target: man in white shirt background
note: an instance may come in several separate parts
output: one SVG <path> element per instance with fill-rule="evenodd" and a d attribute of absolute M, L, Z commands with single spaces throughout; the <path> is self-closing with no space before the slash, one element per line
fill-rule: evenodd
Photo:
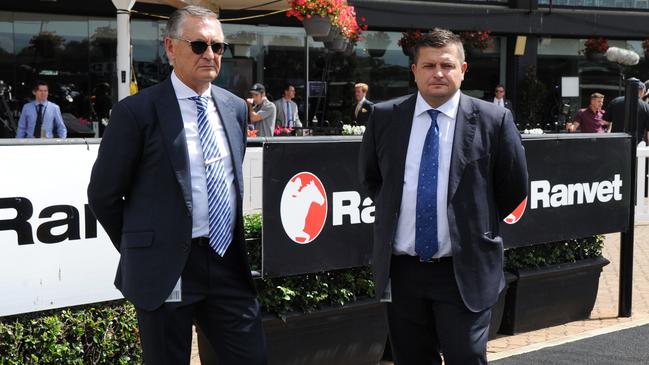
<path fill-rule="evenodd" d="M 288 84 L 283 88 L 282 97 L 274 102 L 277 113 L 277 121 L 280 126 L 288 128 L 302 127 L 298 112 L 298 106 L 293 100 L 295 97 L 295 88 L 293 84 Z"/>

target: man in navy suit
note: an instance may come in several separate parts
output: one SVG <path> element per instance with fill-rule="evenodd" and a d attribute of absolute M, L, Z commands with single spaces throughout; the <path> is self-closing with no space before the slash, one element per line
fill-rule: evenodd
<path fill-rule="evenodd" d="M 190 364 L 193 322 L 200 328 L 216 352 L 219 364 L 266 364 L 266 353 L 259 306 L 251 276 L 244 243 L 242 208 L 242 165 L 246 144 L 247 108 L 244 100 L 210 83 L 217 77 L 226 45 L 222 29 L 215 13 L 201 7 L 191 6 L 173 12 L 168 22 L 164 42 L 167 57 L 175 68 L 170 78 L 121 101 L 112 110 L 111 121 L 106 129 L 92 173 L 88 194 L 90 206 L 120 254 L 120 258 L 115 285 L 136 308 L 146 364 Z"/>
<path fill-rule="evenodd" d="M 499 222 L 518 206 L 527 196 L 527 170 L 523 146 L 509 110 L 465 95 L 459 89 L 467 69 L 461 38 L 447 30 L 435 29 L 417 41 L 412 69 L 418 89 L 417 93 L 375 105 L 363 137 L 359 160 L 361 181 L 375 202 L 373 265 L 377 295 L 388 301 L 388 321 L 394 359 L 398 365 L 441 364 L 441 352 L 447 365 L 486 364 L 486 348 L 491 308 L 505 284 L 503 273 L 503 241 L 499 234 Z"/>

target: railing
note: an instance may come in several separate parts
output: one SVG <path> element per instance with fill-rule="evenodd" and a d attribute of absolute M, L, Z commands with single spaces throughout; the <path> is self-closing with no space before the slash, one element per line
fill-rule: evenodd
<path fill-rule="evenodd" d="M 648 175 L 647 172 L 647 162 L 649 159 L 649 146 L 647 146 L 645 142 L 641 142 L 637 148 L 637 171 L 636 196 L 635 219 L 635 223 L 649 222 L 649 197 L 646 191 Z"/>

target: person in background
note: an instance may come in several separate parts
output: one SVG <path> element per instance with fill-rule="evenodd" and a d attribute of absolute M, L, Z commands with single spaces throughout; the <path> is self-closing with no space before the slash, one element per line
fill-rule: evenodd
<path fill-rule="evenodd" d="M 95 94 L 93 107 L 98 119 L 99 137 L 103 136 L 104 131 L 110 117 L 110 112 L 112 108 L 112 100 L 110 94 L 110 85 L 104 82 L 97 85 L 95 90 Z"/>
<path fill-rule="evenodd" d="M 189 6 L 172 12 L 166 27 L 163 47 L 174 70 L 169 78 L 122 100 L 114 106 L 93 167 L 88 188 L 88 200 L 90 207 L 121 255 L 114 284 L 135 307 L 145 364 L 150 365 L 164 364 L 189 365 L 192 349 L 192 327 L 195 323 L 216 352 L 219 364 L 266 365 L 267 359 L 259 303 L 251 274 L 245 245 L 242 208 L 243 182 L 242 167 L 246 144 L 247 109 L 245 101 L 224 89 L 211 84 L 221 70 L 221 58 L 227 46 L 217 14 L 200 6 Z"/>
<path fill-rule="evenodd" d="M 16 133 L 16 138 L 54 138 L 54 136 L 61 138 L 66 138 L 67 134 L 67 130 L 64 123 L 59 106 L 52 102 L 48 101 L 49 90 L 46 82 L 38 81 L 34 86 L 32 92 L 36 99 L 27 103 L 23 106 Z"/>
<path fill-rule="evenodd" d="M 266 90 L 263 84 L 259 83 L 255 83 L 250 89 L 251 98 L 246 99 L 248 106 L 250 122 L 254 125 L 257 131 L 257 137 L 273 137 L 276 121 L 277 110 L 274 104 L 267 99 L 266 94 Z"/>
<path fill-rule="evenodd" d="M 572 123 L 566 123 L 566 129 L 571 132 L 580 131 L 584 133 L 601 133 L 608 132 L 609 122 L 603 119 L 605 112 L 602 108 L 604 101 L 604 95 L 599 93 L 593 93 L 590 97 L 590 102 L 588 107 L 586 108 L 579 109 Z"/>
<path fill-rule="evenodd" d="M 645 141 L 649 141 L 647 131 L 649 128 L 649 105 L 641 100 L 647 93 L 647 88 L 646 83 L 638 82 L 638 97 L 639 97 L 637 109 L 637 142 Z M 619 96 L 611 100 L 603 117 L 610 124 L 609 128 L 610 132 L 624 132 L 624 127 L 625 111 L 624 107 L 625 103 L 625 96 Z"/>
<path fill-rule="evenodd" d="M 510 111 L 462 93 L 460 87 L 467 69 L 461 37 L 447 30 L 435 28 L 415 42 L 412 70 L 419 92 L 375 105 L 367 124 L 359 154 L 359 173 L 361 182 L 375 203 L 374 246 L 372 258 L 376 295 L 387 302 L 388 325 L 395 363 L 401 365 L 442 364 L 441 353 L 446 365 L 487 364 L 486 353 L 491 311 L 505 285 L 503 270 L 503 241 L 499 231 L 499 223 L 520 205 L 527 196 L 528 178 L 524 148 Z"/>
<path fill-rule="evenodd" d="M 369 88 L 367 84 L 363 83 L 357 83 L 354 87 L 354 94 L 356 102 L 352 117 L 352 120 L 355 121 L 357 125 L 365 125 L 372 110 L 374 104 L 366 98 Z"/>
<path fill-rule="evenodd" d="M 295 86 L 287 83 L 282 92 L 282 97 L 274 102 L 276 108 L 277 118 L 277 122 L 279 122 L 281 127 L 289 128 L 302 127 L 302 125 L 298 113 L 298 106 L 293 100 L 295 97 Z"/>
<path fill-rule="evenodd" d="M 494 92 L 495 97 L 494 95 L 493 103 L 501 107 L 507 108 L 507 109 L 511 111 L 514 118 L 515 119 L 513 108 L 512 104 L 510 100 L 506 99 L 505 94 L 505 88 L 503 85 L 499 84 L 495 87 Z"/>

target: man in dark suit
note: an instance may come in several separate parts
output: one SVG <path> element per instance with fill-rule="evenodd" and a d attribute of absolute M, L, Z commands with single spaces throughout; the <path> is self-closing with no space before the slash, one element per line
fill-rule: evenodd
<path fill-rule="evenodd" d="M 462 94 L 459 89 L 467 68 L 461 38 L 447 30 L 435 29 L 416 43 L 412 68 L 419 92 L 375 105 L 363 138 L 359 160 L 361 181 L 375 202 L 373 265 L 377 295 L 388 301 L 388 324 L 396 365 L 440 364 L 443 352 L 445 364 L 486 364 L 486 347 L 491 308 L 505 284 L 503 273 L 503 243 L 499 233 L 499 222 L 518 206 L 527 196 L 527 170 L 523 146 L 509 110 Z"/>
<path fill-rule="evenodd" d="M 636 128 L 637 134 L 637 142 L 645 141 L 649 141 L 647 134 L 649 130 L 649 105 L 641 99 L 647 94 L 646 84 L 638 81 L 638 96 L 639 98 L 637 108 L 637 124 Z M 603 117 L 604 120 L 609 123 L 609 132 L 624 132 L 625 106 L 625 96 L 618 96 L 610 102 Z"/>
<path fill-rule="evenodd" d="M 372 110 L 374 104 L 366 98 L 369 88 L 367 84 L 363 83 L 356 83 L 354 89 L 356 103 L 353 110 L 352 119 L 358 125 L 365 125 Z"/>
<path fill-rule="evenodd" d="M 499 84 L 495 87 L 494 92 L 494 94 L 493 103 L 499 106 L 506 108 L 511 111 L 513 116 L 514 114 L 513 107 L 511 101 L 505 97 L 505 88 L 503 85 Z"/>
<path fill-rule="evenodd" d="M 212 11 L 194 5 L 173 12 L 168 22 L 164 42 L 167 57 L 175 68 L 170 78 L 123 100 L 114 107 L 93 168 L 88 193 L 90 206 L 121 255 L 115 285 L 136 308 L 146 364 L 190 364 L 193 322 L 199 327 L 217 353 L 219 364 L 266 364 L 265 342 L 261 326 L 260 311 L 245 251 L 242 212 L 242 164 L 246 143 L 247 107 L 243 100 L 221 88 L 211 85 L 220 70 L 221 58 L 226 46 L 221 25 Z"/>

